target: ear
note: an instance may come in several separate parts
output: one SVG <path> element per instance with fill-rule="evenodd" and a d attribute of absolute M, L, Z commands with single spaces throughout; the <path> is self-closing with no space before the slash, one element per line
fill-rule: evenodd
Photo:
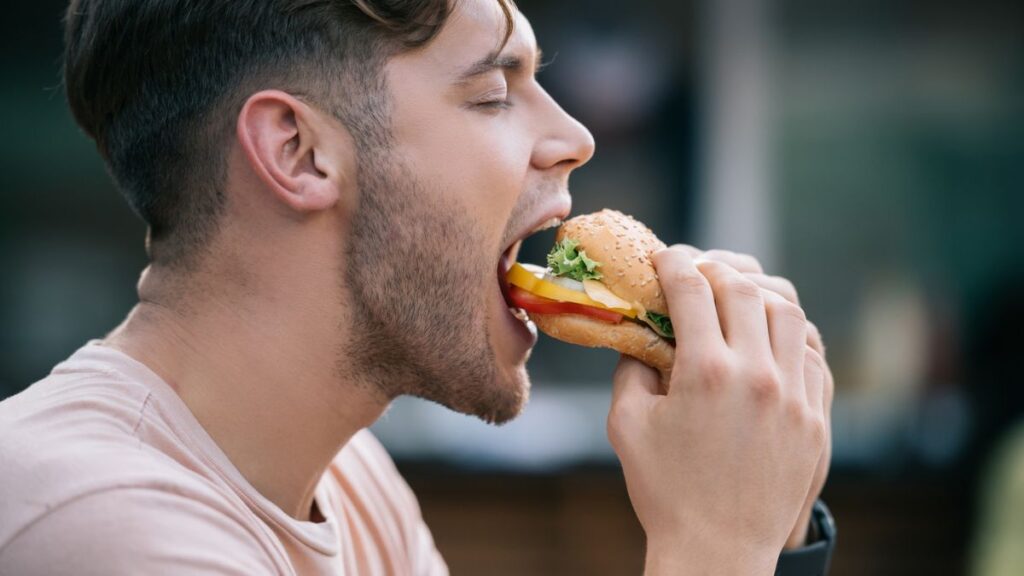
<path fill-rule="evenodd" d="M 253 172 L 267 187 L 278 201 L 291 210 L 301 213 L 315 212 L 331 208 L 338 202 L 343 186 L 350 176 L 345 159 L 351 156 L 342 148 L 350 141 L 340 123 L 291 95 L 278 90 L 266 90 L 251 95 L 240 110 L 237 125 L 237 139 Z"/>

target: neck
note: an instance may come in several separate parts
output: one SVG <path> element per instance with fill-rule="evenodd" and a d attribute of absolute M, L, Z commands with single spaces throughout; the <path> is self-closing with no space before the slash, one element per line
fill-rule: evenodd
<path fill-rule="evenodd" d="M 165 285 L 159 269 L 148 268 L 140 281 L 140 302 L 124 322 L 107 337 L 105 344 L 120 350 L 148 366 L 176 391 L 193 414 L 241 473 L 262 494 L 296 519 L 309 520 L 316 484 L 333 458 L 355 433 L 373 423 L 386 408 L 390 400 L 373 387 L 361 384 L 345 371 L 343 351 L 346 339 L 338 327 L 346 324 L 338 313 L 332 314 L 314 297 L 320 287 L 304 284 L 299 290 L 308 290 L 310 298 L 290 292 L 275 303 L 255 293 L 250 285 L 238 290 L 194 289 L 186 308 L 157 287 Z M 337 288 L 324 286 L 319 295 L 335 293 Z"/>

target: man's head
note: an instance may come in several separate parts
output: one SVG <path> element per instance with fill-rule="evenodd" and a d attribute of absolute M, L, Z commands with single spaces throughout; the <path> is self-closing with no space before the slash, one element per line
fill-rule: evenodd
<path fill-rule="evenodd" d="M 420 46 L 434 37 L 449 15 L 448 0 L 393 1 L 361 0 L 275 0 L 260 2 L 229 0 L 136 0 L 128 1 L 72 0 L 66 15 L 65 81 L 70 107 L 80 125 L 94 140 L 131 207 L 149 224 L 154 259 L 169 264 L 189 259 L 207 243 L 223 208 L 226 146 L 235 126 L 234 115 L 251 92 L 267 85 L 310 98 L 346 120 L 358 120 L 366 138 L 379 138 L 385 126 L 371 124 L 381 118 L 380 74 L 384 62 L 393 54 Z"/>
<path fill-rule="evenodd" d="M 591 136 L 552 101 L 534 79 L 537 50 L 528 22 L 505 0 L 416 1 L 328 0 L 239 1 L 235 0 L 140 0 L 118 3 L 76 0 L 68 11 L 65 75 L 71 108 L 79 122 L 94 139 L 125 196 L 149 225 L 152 263 L 188 276 L 193 268 L 237 258 L 247 283 L 267 283 L 277 267 L 308 263 L 304 270 L 336 279 L 336 289 L 321 291 L 319 305 L 336 308 L 345 335 L 337 350 L 337 372 L 371 383 L 390 397 L 412 393 L 491 421 L 504 421 L 519 412 L 529 387 L 524 365 L 532 341 L 501 298 L 497 272 L 501 254 L 542 221 L 568 213 L 567 178 L 593 151 Z"/>

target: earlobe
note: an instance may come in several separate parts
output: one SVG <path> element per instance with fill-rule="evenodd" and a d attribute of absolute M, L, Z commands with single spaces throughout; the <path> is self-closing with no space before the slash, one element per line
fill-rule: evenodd
<path fill-rule="evenodd" d="M 315 121 L 319 113 L 304 102 L 284 92 L 269 90 L 255 93 L 245 102 L 238 116 L 236 136 L 251 170 L 272 194 L 273 198 L 290 210 L 305 213 L 329 209 L 338 202 L 343 175 L 337 156 L 331 153 L 330 134 L 324 124 Z"/>

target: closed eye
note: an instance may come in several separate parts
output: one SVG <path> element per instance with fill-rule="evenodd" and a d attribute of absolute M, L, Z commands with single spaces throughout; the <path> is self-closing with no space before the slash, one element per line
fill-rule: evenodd
<path fill-rule="evenodd" d="M 482 95 L 470 103 L 472 107 L 495 110 L 506 109 L 512 106 L 508 93 L 508 86 L 503 86 L 499 89 L 492 90 Z"/>

